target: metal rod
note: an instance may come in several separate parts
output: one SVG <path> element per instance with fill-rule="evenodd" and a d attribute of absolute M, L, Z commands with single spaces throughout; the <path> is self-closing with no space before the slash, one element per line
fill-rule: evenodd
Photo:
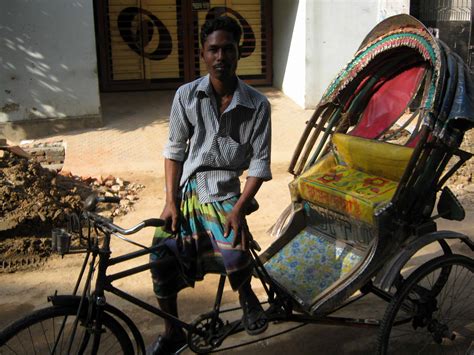
<path fill-rule="evenodd" d="M 87 265 L 88 259 L 90 255 L 90 252 L 88 251 L 84 260 L 83 264 L 82 264 L 78 279 L 77 278 L 76 284 L 73 291 L 73 295 L 76 295 L 78 289 L 80 285 L 84 272 Z"/>
<path fill-rule="evenodd" d="M 157 250 L 159 246 L 157 245 L 146 249 L 133 252 L 122 255 L 109 259 L 109 266 L 117 264 L 126 261 L 148 254 Z"/>
<path fill-rule="evenodd" d="M 303 315 L 292 314 L 288 316 L 282 317 L 278 317 L 275 319 L 270 318 L 270 320 L 276 320 L 289 321 L 303 323 L 335 325 L 346 326 L 353 326 L 367 328 L 372 328 L 380 326 L 380 321 L 373 319 L 356 318 L 336 317 L 329 316 L 321 317 L 314 317 Z"/>
<path fill-rule="evenodd" d="M 113 232 L 112 233 L 113 235 L 122 240 L 132 244 L 139 247 L 144 248 L 146 251 L 148 248 L 148 247 L 139 243 L 136 242 L 117 233 Z"/>
<path fill-rule="evenodd" d="M 221 304 L 224 287 L 225 285 L 226 275 L 221 275 L 219 281 L 219 283 L 214 306 L 214 311 L 218 312 Z"/>
<path fill-rule="evenodd" d="M 155 265 L 159 263 L 159 261 L 155 261 L 125 270 L 124 271 L 109 275 L 106 278 L 106 283 L 112 283 L 113 281 L 136 274 L 150 269 Z"/>
<path fill-rule="evenodd" d="M 107 276 L 106 279 L 106 283 L 111 283 L 119 279 L 123 279 L 125 277 L 137 274 L 144 271 L 151 269 L 154 266 L 171 261 L 175 261 L 173 257 L 165 257 L 165 258 L 158 260 L 149 262 L 149 263 L 141 265 L 122 271 Z"/>
<path fill-rule="evenodd" d="M 75 320 L 74 321 L 72 332 L 68 346 L 68 349 L 67 354 L 71 353 L 72 345 L 73 345 L 74 337 L 76 333 L 80 315 L 82 308 L 83 302 L 86 296 L 86 294 L 90 286 L 91 281 L 94 270 L 94 265 L 96 258 L 97 254 L 94 254 L 92 259 L 90 263 L 90 267 L 86 281 L 77 311 Z"/>
<path fill-rule="evenodd" d="M 170 321 L 176 326 L 183 328 L 189 331 L 192 327 L 191 325 L 160 309 L 149 304 L 119 289 L 114 287 L 111 285 L 107 285 L 104 289 L 118 296 L 119 297 L 124 299 L 160 317 Z"/>

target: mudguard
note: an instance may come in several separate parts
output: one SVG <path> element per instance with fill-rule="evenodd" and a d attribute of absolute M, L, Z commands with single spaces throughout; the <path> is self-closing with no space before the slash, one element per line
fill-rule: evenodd
<path fill-rule="evenodd" d="M 400 251 L 386 263 L 382 270 L 377 275 L 373 285 L 387 292 L 388 292 L 398 277 L 402 269 L 411 258 L 422 248 L 434 242 L 458 239 L 465 243 L 474 252 L 474 242 L 466 235 L 451 231 L 437 231 L 420 236 L 413 236 L 407 239 L 403 244 Z"/>

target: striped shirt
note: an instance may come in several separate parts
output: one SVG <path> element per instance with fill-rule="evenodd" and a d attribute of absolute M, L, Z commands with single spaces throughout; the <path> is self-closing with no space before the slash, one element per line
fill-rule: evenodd
<path fill-rule="evenodd" d="M 221 201 L 240 194 L 240 176 L 248 168 L 248 176 L 257 177 L 266 180 L 271 180 L 270 159 L 271 127 L 271 112 L 270 105 L 266 97 L 239 79 L 230 104 L 223 113 L 219 115 L 209 76 L 205 76 L 182 86 L 177 90 L 172 106 L 170 118 L 169 138 L 164 151 L 165 158 L 183 162 L 183 170 L 179 186 L 184 185 L 189 178 L 194 175 L 196 179 L 198 196 L 201 203 Z"/>

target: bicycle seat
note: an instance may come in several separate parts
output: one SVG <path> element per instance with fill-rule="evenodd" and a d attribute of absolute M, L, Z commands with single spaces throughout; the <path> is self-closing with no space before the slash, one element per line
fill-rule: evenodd
<path fill-rule="evenodd" d="M 256 199 L 254 198 L 252 198 L 248 203 L 246 207 L 245 214 L 248 215 L 249 215 L 254 212 L 258 210 L 259 209 L 259 205 Z"/>

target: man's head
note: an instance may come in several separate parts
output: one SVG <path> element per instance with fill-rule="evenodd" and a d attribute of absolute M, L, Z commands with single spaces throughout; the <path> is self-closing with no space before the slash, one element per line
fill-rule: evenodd
<path fill-rule="evenodd" d="M 201 30 L 200 36 L 201 46 L 203 48 L 208 36 L 215 31 L 222 30 L 231 33 L 238 47 L 239 45 L 242 34 L 242 30 L 240 26 L 234 18 L 226 16 L 220 16 L 215 18 L 208 20 L 202 25 Z"/>
<path fill-rule="evenodd" d="M 235 72 L 237 67 L 237 63 L 240 57 L 239 44 L 242 33 L 242 31 L 237 21 L 230 17 L 225 16 L 221 16 L 205 22 L 202 27 L 200 36 L 202 45 L 201 56 L 205 63 L 212 79 L 225 80 L 231 79 L 235 77 Z"/>

